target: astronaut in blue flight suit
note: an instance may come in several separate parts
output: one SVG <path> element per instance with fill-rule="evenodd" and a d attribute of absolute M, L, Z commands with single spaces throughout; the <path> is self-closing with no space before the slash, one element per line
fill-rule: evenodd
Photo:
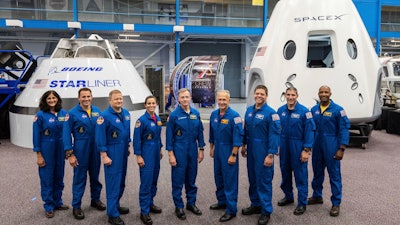
<path fill-rule="evenodd" d="M 54 209 L 63 210 L 70 208 L 62 203 L 62 192 L 64 188 L 64 184 L 63 180 L 64 176 L 65 158 L 65 154 L 63 149 L 62 134 L 62 129 L 67 113 L 62 107 L 62 100 L 58 94 L 54 91 L 50 90 L 45 92 L 40 99 L 39 107 L 40 111 L 35 115 L 33 123 L 33 150 L 37 155 L 37 162 L 41 188 L 41 196 L 44 203 L 45 215 L 48 219 L 54 217 Z"/>
<path fill-rule="evenodd" d="M 309 205 L 323 203 L 322 193 L 325 167 L 327 169 L 329 176 L 332 194 L 331 198 L 332 206 L 330 213 L 331 216 L 338 216 L 340 212 L 340 206 L 342 195 L 342 182 L 340 168 L 340 161 L 343 157 L 345 149 L 349 142 L 349 133 L 350 123 L 344 109 L 335 103 L 330 99 L 331 91 L 328 86 L 320 86 L 318 94 L 321 101 L 311 109 L 316 126 L 316 132 L 313 150 L 312 164 L 314 175 L 312 182 L 313 194 L 308 200 Z"/>
<path fill-rule="evenodd" d="M 166 137 L 166 149 L 168 152 L 169 162 L 172 167 L 171 177 L 172 181 L 172 193 L 175 206 L 175 213 L 178 218 L 182 220 L 186 219 L 185 213 L 183 210 L 184 204 L 182 198 L 182 192 L 183 184 L 185 184 L 186 195 L 187 199 L 186 209 L 197 215 L 201 215 L 202 214 L 201 210 L 197 208 L 196 204 L 197 187 L 195 183 L 197 175 L 198 163 L 201 163 L 204 157 L 204 142 L 203 125 L 200 118 L 200 113 L 195 109 L 190 107 L 191 95 L 188 89 L 183 88 L 178 91 L 178 100 L 180 104 L 170 115 L 167 122 Z"/>
<path fill-rule="evenodd" d="M 254 89 L 254 96 L 255 104 L 247 108 L 245 115 L 244 128 L 244 134 L 243 144 L 241 152 L 242 156 L 247 157 L 247 164 L 249 184 L 249 194 L 251 202 L 250 207 L 242 209 L 242 214 L 244 215 L 261 214 L 258 221 L 259 225 L 267 224 L 273 211 L 272 200 L 272 181 L 274 173 L 274 155 L 278 152 L 280 129 L 280 119 L 276 111 L 266 104 L 268 92 L 267 86 L 259 85 Z"/>
<path fill-rule="evenodd" d="M 243 124 L 240 115 L 235 111 L 229 107 L 230 97 L 230 92 L 226 90 L 222 90 L 217 92 L 217 100 L 219 109 L 213 111 L 210 117 L 210 130 L 209 134 L 210 150 L 210 156 L 214 158 L 214 176 L 217 190 L 216 191 L 217 203 L 210 206 L 210 209 L 214 210 L 226 208 L 225 214 L 218 220 L 221 222 L 225 222 L 230 220 L 236 216 L 237 210 L 238 186 L 238 178 L 239 160 L 237 156 L 239 149 L 242 145 L 243 137 Z"/>
<path fill-rule="evenodd" d="M 298 204 L 294 211 L 294 215 L 302 215 L 306 210 L 308 191 L 308 160 L 314 141 L 315 124 L 313 120 L 311 112 L 297 101 L 298 95 L 297 89 L 294 87 L 289 87 L 285 94 L 287 103 L 279 108 L 277 112 L 280 117 L 281 125 L 282 129 L 280 139 L 280 152 L 279 156 L 280 160 L 280 166 L 282 177 L 282 181 L 280 186 L 285 195 L 284 198 L 278 201 L 278 206 L 283 206 L 294 203 L 292 177 L 292 173 L 294 173 L 295 181 L 298 192 Z"/>
<path fill-rule="evenodd" d="M 157 100 L 155 96 L 148 96 L 145 100 L 145 104 L 146 112 L 136 121 L 133 139 L 134 152 L 138 164 L 140 168 L 140 181 L 139 200 L 141 211 L 141 215 L 140 217 L 144 224 L 152 224 L 152 220 L 149 214 L 150 212 L 157 213 L 161 213 L 163 210 L 154 204 L 153 199 L 155 197 L 157 190 L 157 185 L 160 168 L 160 160 L 162 156 L 161 150 L 162 146 L 161 137 L 162 123 L 160 117 L 156 114 Z"/>
<path fill-rule="evenodd" d="M 97 120 L 95 141 L 98 149 L 101 155 L 101 160 L 104 165 L 104 170 L 106 186 L 107 211 L 108 221 L 112 224 L 123 225 L 124 221 L 120 218 L 120 214 L 129 214 L 129 208 L 121 207 L 119 202 L 124 192 L 125 186 L 125 180 L 127 169 L 127 158 L 129 154 L 130 132 L 130 114 L 126 109 L 122 108 L 123 102 L 123 98 L 122 93 L 118 90 L 112 90 L 109 95 L 109 102 L 110 106 L 105 111 L 101 113 Z"/>
<path fill-rule="evenodd" d="M 81 208 L 81 201 L 85 190 L 87 178 L 87 174 L 88 172 L 90 177 L 91 199 L 91 206 L 99 210 L 105 210 L 106 208 L 104 204 L 100 201 L 100 194 L 102 189 L 102 185 L 99 181 L 100 164 L 100 156 L 94 143 L 96 122 L 101 112 L 100 109 L 95 106 L 91 105 L 92 99 L 92 91 L 88 88 L 83 88 L 78 91 L 78 98 L 79 104 L 74 107 L 68 112 L 68 116 L 63 127 L 63 135 L 64 149 L 66 152 L 66 157 L 71 165 L 74 169 L 74 173 L 72 189 L 73 195 L 72 205 L 73 209 L 73 214 L 76 219 L 84 219 L 84 213 Z"/>

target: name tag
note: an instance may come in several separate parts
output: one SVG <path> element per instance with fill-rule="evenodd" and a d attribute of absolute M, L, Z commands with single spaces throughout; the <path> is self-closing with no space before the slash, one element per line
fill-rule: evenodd
<path fill-rule="evenodd" d="M 264 119 L 264 115 L 262 114 L 256 114 L 255 117 L 257 119 L 262 119 L 260 120 Z"/>
<path fill-rule="evenodd" d="M 296 119 L 300 118 L 300 115 L 298 114 L 293 113 L 292 115 L 291 113 L 291 118 L 295 118 Z"/>
<path fill-rule="evenodd" d="M 332 113 L 330 112 L 325 112 L 324 111 L 323 116 L 331 117 L 332 115 Z"/>
<path fill-rule="evenodd" d="M 229 122 L 229 120 L 227 119 L 222 119 L 221 122 L 221 124 L 228 124 Z"/>
<path fill-rule="evenodd" d="M 197 119 L 197 116 L 192 114 L 190 115 L 190 119 L 194 120 Z"/>

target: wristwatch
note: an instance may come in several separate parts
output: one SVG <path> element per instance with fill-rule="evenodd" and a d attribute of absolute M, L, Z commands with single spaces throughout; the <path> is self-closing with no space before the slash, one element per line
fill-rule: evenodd
<path fill-rule="evenodd" d="M 231 156 L 236 157 L 238 155 L 236 153 L 232 152 Z"/>
<path fill-rule="evenodd" d="M 311 149 L 309 148 L 304 148 L 303 151 L 305 151 L 307 153 L 311 152 Z"/>
<path fill-rule="evenodd" d="M 340 148 L 340 150 L 344 152 L 345 150 L 345 148 Z"/>
<path fill-rule="evenodd" d="M 71 152 L 66 154 L 65 157 L 65 159 L 67 159 L 73 155 L 73 151 L 71 151 Z"/>
<path fill-rule="evenodd" d="M 200 151 L 204 151 L 204 148 L 199 148 Z"/>

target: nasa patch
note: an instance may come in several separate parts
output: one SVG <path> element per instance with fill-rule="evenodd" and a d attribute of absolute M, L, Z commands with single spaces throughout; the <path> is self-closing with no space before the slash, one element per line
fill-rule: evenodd
<path fill-rule="evenodd" d="M 104 119 L 101 115 L 100 117 L 98 117 L 96 122 L 98 125 L 102 125 L 104 123 Z"/>
<path fill-rule="evenodd" d="M 69 114 L 66 114 L 65 118 L 65 122 L 67 122 L 69 119 Z"/>

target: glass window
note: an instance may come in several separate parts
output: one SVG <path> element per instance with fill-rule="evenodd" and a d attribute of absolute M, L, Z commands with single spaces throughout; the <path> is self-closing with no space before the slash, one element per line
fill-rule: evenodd
<path fill-rule="evenodd" d="M 393 32 L 394 31 L 400 31 L 400 6 L 382 6 L 381 17 L 381 31 L 389 31 Z"/>
<path fill-rule="evenodd" d="M 291 40 L 287 42 L 284 47 L 283 54 L 285 59 L 288 60 L 292 59 L 294 56 L 296 52 L 296 45 L 294 41 Z"/>
<path fill-rule="evenodd" d="M 331 38 L 330 36 L 326 34 L 321 34 L 323 35 L 309 35 L 308 39 L 308 41 L 307 67 L 312 68 L 333 68 L 334 66 L 334 61 L 332 51 Z"/>
<path fill-rule="evenodd" d="M 353 59 L 357 58 L 357 47 L 355 43 L 352 39 L 349 39 L 347 42 L 347 51 L 350 57 Z"/>

